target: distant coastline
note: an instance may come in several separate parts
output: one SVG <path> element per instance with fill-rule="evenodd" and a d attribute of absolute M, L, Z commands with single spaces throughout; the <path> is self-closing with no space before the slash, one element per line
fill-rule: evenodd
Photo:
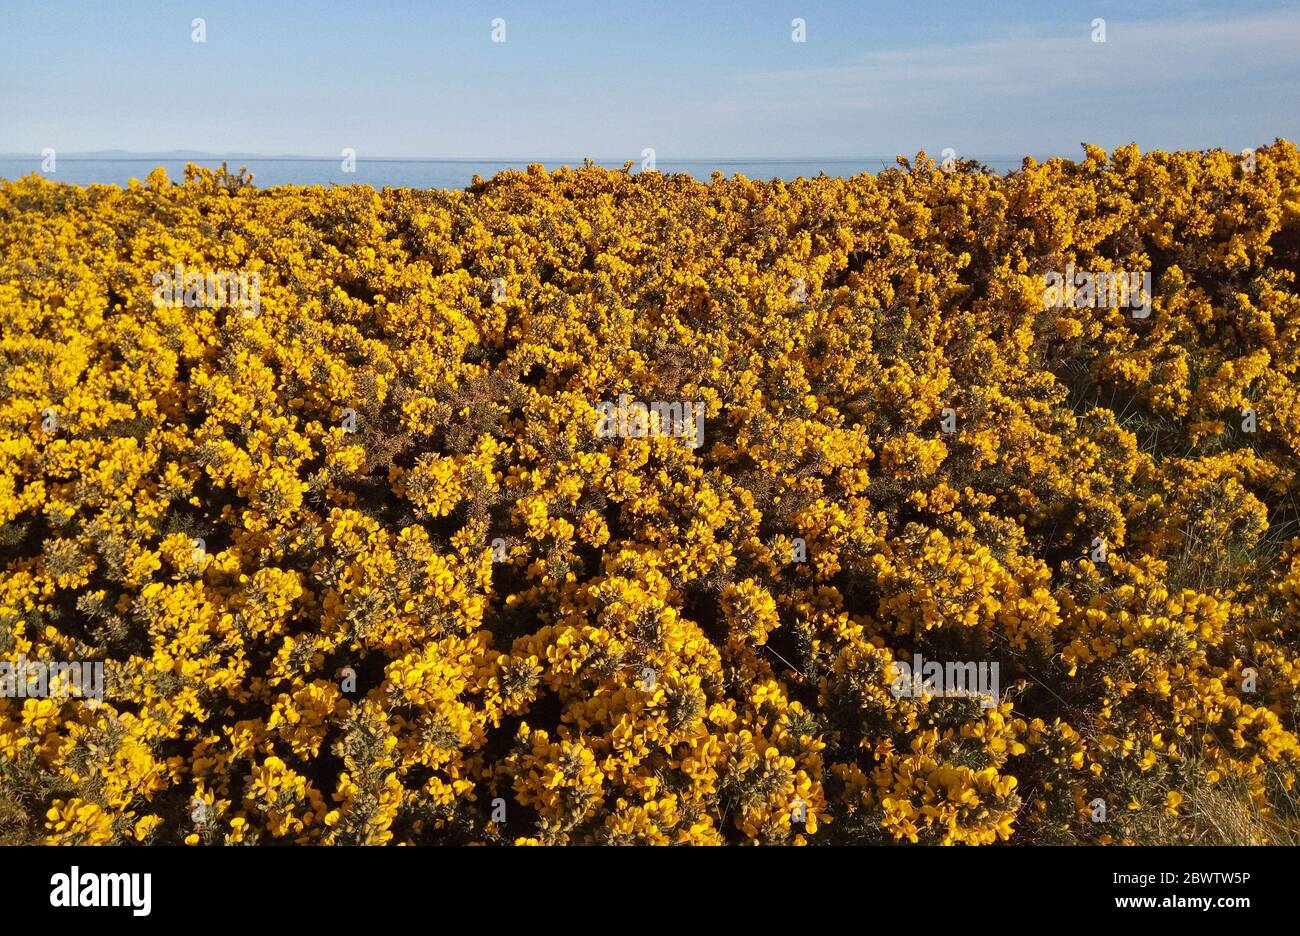
<path fill-rule="evenodd" d="M 542 164 L 549 169 L 583 166 L 584 157 L 377 157 L 356 156 L 353 171 L 345 171 L 342 158 L 322 156 L 219 154 L 191 151 L 133 153 L 119 150 L 55 154 L 52 172 L 40 153 L 0 153 L 0 179 L 12 180 L 36 173 L 54 181 L 83 185 L 100 184 L 127 185 L 131 179 L 143 180 L 154 167 L 162 166 L 174 181 L 180 180 L 188 163 L 215 169 L 225 162 L 233 169 L 247 167 L 258 187 L 289 185 L 368 184 L 376 187 L 463 188 L 471 184 L 475 175 L 487 178 L 509 169 L 524 170 L 529 164 Z M 896 165 L 895 156 L 867 156 L 859 157 L 751 157 L 658 159 L 654 168 L 663 173 L 685 173 L 706 182 L 715 171 L 755 178 L 789 180 L 820 175 L 851 177 L 865 173 L 874 174 Z M 960 157 L 973 159 L 1000 173 L 1018 169 L 1024 157 L 1007 155 L 983 156 Z M 630 157 L 590 159 L 595 165 L 620 170 L 630 161 L 638 172 L 642 160 Z"/>

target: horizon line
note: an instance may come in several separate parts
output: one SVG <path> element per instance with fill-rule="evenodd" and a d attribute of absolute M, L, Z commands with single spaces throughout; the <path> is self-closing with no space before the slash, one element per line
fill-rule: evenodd
<path fill-rule="evenodd" d="M 177 161 L 188 159 L 255 159 L 263 161 L 338 162 L 341 156 L 264 155 L 251 153 L 211 153 L 199 152 L 176 155 L 164 152 L 150 153 L 122 151 L 123 155 L 91 155 L 75 152 L 57 156 L 58 160 L 70 162 L 147 162 L 156 160 Z M 514 156 L 357 156 L 356 162 L 518 163 L 581 162 L 588 159 L 596 163 L 638 163 L 638 159 L 621 156 Z M 854 163 L 912 157 L 903 152 L 891 155 L 829 156 L 688 156 L 656 157 L 656 162 L 733 163 L 775 163 L 798 162 Z M 982 153 L 959 154 L 959 159 L 1022 159 L 1027 156 L 1055 158 L 1062 154 L 1026 153 Z M 38 153 L 11 153 L 0 153 L 0 159 L 40 161 L 43 157 Z"/>

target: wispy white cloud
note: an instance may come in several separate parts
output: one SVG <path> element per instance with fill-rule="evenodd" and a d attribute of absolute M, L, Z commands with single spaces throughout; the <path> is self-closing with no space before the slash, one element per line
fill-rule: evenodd
<path fill-rule="evenodd" d="M 1250 17 L 1129 22 L 1108 18 L 1105 43 L 1093 43 L 1090 23 L 1082 20 L 1075 35 L 1021 35 L 995 40 L 872 51 L 839 66 L 753 72 L 738 76 L 730 88 L 705 104 L 723 139 L 729 133 L 747 137 L 756 124 L 776 122 L 795 137 L 819 137 L 828 148 L 848 141 L 855 150 L 877 153 L 908 145 L 953 146 L 966 153 L 1006 153 L 1034 147 L 1074 148 L 1083 140 L 1108 145 L 1157 137 L 1167 146 L 1251 145 L 1296 134 L 1300 78 L 1300 8 Z M 1202 135 L 1208 111 L 1214 111 L 1222 139 L 1206 140 Z"/>

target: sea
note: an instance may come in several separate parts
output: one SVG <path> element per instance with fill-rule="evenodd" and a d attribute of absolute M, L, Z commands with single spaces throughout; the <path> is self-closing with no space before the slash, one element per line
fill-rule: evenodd
<path fill-rule="evenodd" d="M 148 157 L 94 158 L 71 155 L 55 157 L 53 171 L 45 171 L 41 157 L 0 157 L 0 179 L 12 180 L 36 173 L 54 181 L 83 185 L 100 184 L 127 186 L 132 178 L 142 182 L 160 164 L 175 183 L 182 180 L 187 162 L 214 169 L 226 162 L 232 171 L 247 167 L 259 189 L 285 185 L 367 185 L 376 187 L 464 189 L 477 176 L 486 179 L 508 169 L 522 170 L 537 162 L 549 169 L 582 166 L 583 159 L 527 159 L 523 160 L 356 158 L 355 171 L 344 172 L 342 159 L 271 157 L 201 157 L 179 158 Z M 666 174 L 685 173 L 701 181 L 708 181 L 716 170 L 728 178 L 737 174 L 753 179 L 786 181 L 823 174 L 833 177 L 852 177 L 865 173 L 874 174 L 897 165 L 893 156 L 851 159 L 819 159 L 657 160 L 655 169 Z M 1001 174 L 1021 168 L 1021 156 L 970 157 Z M 621 169 L 626 161 L 592 160 L 605 168 Z M 640 171 L 640 160 L 633 160 L 633 172 Z"/>

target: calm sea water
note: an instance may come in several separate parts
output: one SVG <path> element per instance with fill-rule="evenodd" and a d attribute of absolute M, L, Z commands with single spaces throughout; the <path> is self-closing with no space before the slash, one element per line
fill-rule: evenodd
<path fill-rule="evenodd" d="M 433 159 L 357 159 L 355 172 L 343 173 L 340 159 L 265 158 L 227 159 L 232 171 L 246 165 L 258 187 L 293 185 L 366 184 L 376 187 L 465 188 L 476 174 L 486 179 L 506 169 L 524 170 L 530 162 L 540 162 L 549 169 L 582 165 L 582 159 L 505 161 Z M 182 181 L 186 162 L 217 169 L 223 159 L 76 158 L 59 156 L 54 173 L 41 173 L 41 158 L 34 156 L 27 159 L 0 159 L 0 179 L 16 179 L 36 172 L 56 181 L 81 185 L 102 184 L 126 185 L 132 178 L 142 181 L 157 165 L 163 165 L 172 181 Z M 892 156 L 860 159 L 796 160 L 763 159 L 728 161 L 686 161 L 658 160 L 657 169 L 664 173 L 685 173 L 706 182 L 714 171 L 757 179 L 814 177 L 823 172 L 828 176 L 851 177 L 865 172 L 873 174 L 895 165 Z M 1020 157 L 974 157 L 1000 173 L 1020 168 Z M 622 168 L 623 161 L 599 162 L 607 168 Z"/>

